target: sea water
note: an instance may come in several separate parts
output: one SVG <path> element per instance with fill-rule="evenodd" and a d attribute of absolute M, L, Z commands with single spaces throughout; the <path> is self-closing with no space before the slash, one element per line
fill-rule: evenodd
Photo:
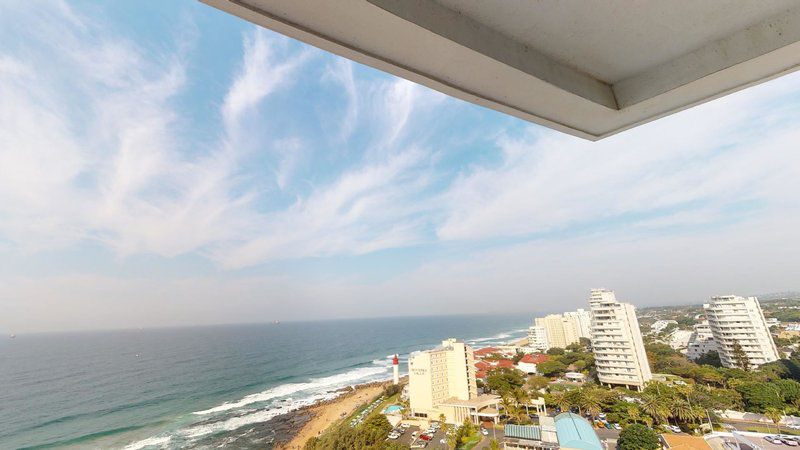
<path fill-rule="evenodd" d="M 479 347 L 522 338 L 530 321 L 530 315 L 466 316 L 370 319 L 98 332 L 25 335 L 0 340 L 0 449 L 25 448 L 124 448 L 128 449 L 216 447 L 235 442 L 237 447 L 246 446 L 248 433 L 263 436 L 270 420 L 320 400 L 333 398 L 342 387 L 391 378 L 390 354 L 400 354 L 401 374 L 406 371 L 408 353 L 432 347 L 447 337 L 457 337 Z M 263 448 L 269 441 L 260 440 L 257 446 Z"/>

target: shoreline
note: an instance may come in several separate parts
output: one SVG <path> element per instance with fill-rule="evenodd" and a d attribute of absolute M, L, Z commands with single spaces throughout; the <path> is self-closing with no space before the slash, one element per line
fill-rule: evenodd
<path fill-rule="evenodd" d="M 388 381 L 376 381 L 355 385 L 350 388 L 343 388 L 348 391 L 332 399 L 322 401 L 315 404 L 294 412 L 301 414 L 310 414 L 311 418 L 302 425 L 288 442 L 277 442 L 275 448 L 282 450 L 300 450 L 304 448 L 306 443 L 310 438 L 320 436 L 333 425 L 351 414 L 364 404 L 379 396 L 383 391 Z"/>

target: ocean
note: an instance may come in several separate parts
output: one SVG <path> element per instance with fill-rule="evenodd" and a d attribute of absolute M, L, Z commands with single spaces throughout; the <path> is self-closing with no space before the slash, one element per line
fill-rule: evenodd
<path fill-rule="evenodd" d="M 335 396 L 335 390 L 352 385 L 391 378 L 389 354 L 401 354 L 401 374 L 406 371 L 408 353 L 432 347 L 447 337 L 460 338 L 479 348 L 523 337 L 532 315 L 507 316 L 464 316 L 369 319 L 118 331 L 24 335 L 0 339 L 0 449 L 35 448 L 109 448 L 138 449 L 235 447 L 240 448 L 269 448 L 283 416 L 299 408 Z"/>

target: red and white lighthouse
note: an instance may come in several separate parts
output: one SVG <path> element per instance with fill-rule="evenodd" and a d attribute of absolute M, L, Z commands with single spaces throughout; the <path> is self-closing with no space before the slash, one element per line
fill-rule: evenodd
<path fill-rule="evenodd" d="M 395 354 L 392 359 L 393 377 L 393 384 L 396 385 L 399 383 L 399 358 L 397 354 Z"/>

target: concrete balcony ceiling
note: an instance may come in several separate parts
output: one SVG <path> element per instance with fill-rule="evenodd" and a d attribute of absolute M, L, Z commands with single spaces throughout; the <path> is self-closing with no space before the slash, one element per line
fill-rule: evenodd
<path fill-rule="evenodd" d="M 443 93 L 583 138 L 597 140 L 792 71 L 800 67 L 800 4 L 795 0 L 598 0 L 590 2 L 583 0 L 536 1 L 525 0 L 201 0 L 244 19 L 328 51 L 427 86 Z"/>

